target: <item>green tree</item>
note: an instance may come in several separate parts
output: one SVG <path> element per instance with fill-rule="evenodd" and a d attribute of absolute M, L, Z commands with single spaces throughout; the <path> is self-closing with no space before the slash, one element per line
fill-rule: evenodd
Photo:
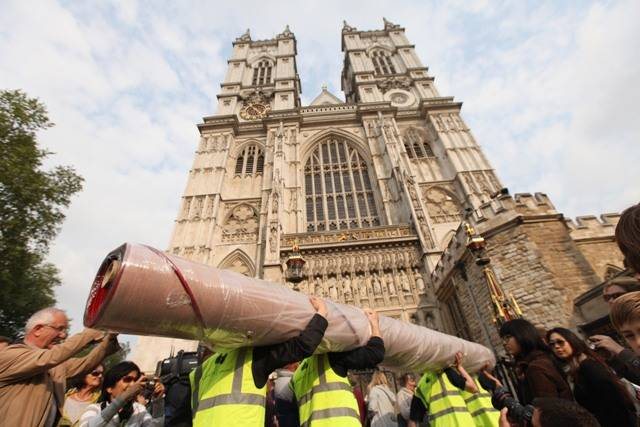
<path fill-rule="evenodd" d="M 50 243 L 56 235 L 65 217 L 62 209 L 69 205 L 72 195 L 81 190 L 83 179 L 71 167 L 57 166 L 49 170 L 43 170 L 43 161 L 52 153 L 38 147 L 36 136 L 37 132 L 54 126 L 49 120 L 45 106 L 36 99 L 29 98 L 23 91 L 0 91 L 0 335 L 18 336 L 26 320 L 33 312 L 55 303 L 54 287 L 60 284 L 57 267 L 45 261 Z"/>

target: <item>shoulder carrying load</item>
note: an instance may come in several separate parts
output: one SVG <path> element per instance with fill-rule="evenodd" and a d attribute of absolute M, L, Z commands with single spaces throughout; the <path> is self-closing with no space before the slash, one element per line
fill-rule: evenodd
<path fill-rule="evenodd" d="M 294 291 L 284 286 L 245 276 L 234 272 L 218 269 L 163 252 L 145 245 L 127 243 L 112 251 L 102 263 L 92 286 L 85 310 L 84 321 L 85 326 L 130 334 L 149 335 L 196 340 L 206 343 L 213 349 L 274 344 L 298 335 L 315 312 L 306 295 Z M 492 352 L 484 346 L 422 327 L 380 315 L 380 327 L 386 350 L 384 366 L 391 369 L 421 372 L 440 369 L 453 361 L 456 351 L 465 353 L 465 367 L 471 372 L 479 371 L 486 363 L 492 366 L 496 363 Z M 348 350 L 365 344 L 370 337 L 370 326 L 362 309 L 327 301 L 329 326 L 317 353 Z"/>

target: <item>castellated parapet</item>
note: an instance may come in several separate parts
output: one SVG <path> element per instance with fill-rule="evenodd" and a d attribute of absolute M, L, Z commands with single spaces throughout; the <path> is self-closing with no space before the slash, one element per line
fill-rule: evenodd
<path fill-rule="evenodd" d="M 620 213 L 606 213 L 597 217 L 592 215 L 586 216 L 578 216 L 575 221 L 571 219 L 566 219 L 566 223 L 570 230 L 572 238 L 576 241 L 582 241 L 594 239 L 608 239 L 613 238 L 617 224 L 620 218 Z"/>

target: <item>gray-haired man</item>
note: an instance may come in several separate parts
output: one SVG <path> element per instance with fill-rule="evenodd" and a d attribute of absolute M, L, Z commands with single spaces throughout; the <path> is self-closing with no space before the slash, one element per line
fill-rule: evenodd
<path fill-rule="evenodd" d="M 67 339 L 68 319 L 64 311 L 54 308 L 46 308 L 35 313 L 27 322 L 25 328 L 25 336 L 22 342 L 10 345 L 0 352 L 0 418 L 4 426 L 27 426 L 50 427 L 56 423 L 64 402 L 65 379 L 93 369 L 104 357 L 117 351 L 119 347 L 115 335 L 109 335 L 100 331 L 88 329 Z M 87 355 L 80 358 L 71 358 L 95 341 L 100 343 Z"/>

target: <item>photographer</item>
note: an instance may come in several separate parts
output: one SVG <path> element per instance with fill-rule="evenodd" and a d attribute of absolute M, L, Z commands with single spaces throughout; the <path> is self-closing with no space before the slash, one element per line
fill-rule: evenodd
<path fill-rule="evenodd" d="M 578 404 L 574 402 L 559 398 L 537 398 L 529 405 L 521 405 L 500 381 L 485 370 L 479 376 L 479 381 L 484 389 L 492 391 L 492 402 L 495 408 L 500 410 L 499 427 L 571 427 L 575 426 L 586 427 L 601 427 L 594 416 Z"/>
<path fill-rule="evenodd" d="M 150 382 L 142 375 L 138 366 L 132 362 L 124 361 L 110 368 L 105 374 L 101 395 L 97 404 L 90 405 L 80 419 L 80 427 L 108 427 L 125 426 L 130 427 L 137 426 L 148 427 L 164 425 L 164 402 L 163 398 L 164 388 L 161 382 Z M 135 401 L 138 395 L 148 389 L 151 393 L 151 400 L 152 414 L 148 413 L 145 407 Z"/>

